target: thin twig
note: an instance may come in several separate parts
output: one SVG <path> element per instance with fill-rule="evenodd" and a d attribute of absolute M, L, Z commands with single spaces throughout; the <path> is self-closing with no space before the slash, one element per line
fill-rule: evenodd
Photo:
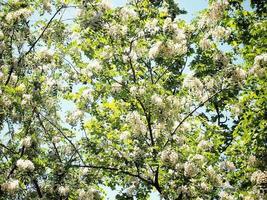
<path fill-rule="evenodd" d="M 55 13 L 46 25 L 43 30 L 39 36 L 31 46 L 27 52 L 21 56 L 20 57 L 17 63 L 17 66 L 19 66 L 25 56 L 27 56 L 33 49 L 38 42 L 42 37 L 45 32 L 48 28 L 52 22 L 53 20 L 60 11 L 65 6 L 61 6 Z M 6 86 L 9 82 L 13 72 L 14 72 L 15 66 L 16 65 L 12 65 L 9 71 L 7 80 L 6 80 L 5 84 Z"/>

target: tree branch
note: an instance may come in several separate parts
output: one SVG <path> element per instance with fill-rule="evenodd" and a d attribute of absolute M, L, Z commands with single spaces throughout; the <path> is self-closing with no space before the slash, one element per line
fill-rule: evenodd
<path fill-rule="evenodd" d="M 70 165 L 73 167 L 84 168 L 101 169 L 106 170 L 115 171 L 119 173 L 125 174 L 130 176 L 138 178 L 143 181 L 147 183 L 148 184 L 153 185 L 152 181 L 146 179 L 142 177 L 139 173 L 137 174 L 132 173 L 128 171 L 125 171 L 116 167 L 99 166 L 89 165 Z"/>
<path fill-rule="evenodd" d="M 31 46 L 27 52 L 21 56 L 20 57 L 17 63 L 17 66 L 19 66 L 25 56 L 27 56 L 32 50 L 38 42 L 42 37 L 44 33 L 50 25 L 51 24 L 53 20 L 60 11 L 65 6 L 61 6 L 55 13 L 46 25 L 43 30 L 39 36 Z M 16 65 L 12 65 L 9 71 L 7 80 L 6 80 L 5 84 L 6 86 L 9 82 L 13 72 L 14 72 L 15 66 Z"/>
<path fill-rule="evenodd" d="M 73 143 L 64 133 L 58 126 L 45 116 L 43 115 L 39 112 L 39 114 L 51 124 L 55 129 L 59 131 L 64 138 L 69 142 L 74 149 L 77 154 L 82 162 L 83 163 L 84 163 L 83 159 L 81 155 L 76 147 Z"/>
<path fill-rule="evenodd" d="M 171 136 L 173 136 L 180 126 L 194 113 L 201 107 L 206 103 L 208 102 L 214 97 L 218 94 L 225 90 L 226 89 L 221 89 L 215 93 L 209 97 L 209 98 L 202 102 L 188 114 L 187 113 L 186 117 L 184 117 L 180 123 L 179 123 L 171 134 Z M 167 142 L 165 143 L 163 147 L 167 147 L 165 146 L 170 142 L 171 138 L 168 138 Z"/>

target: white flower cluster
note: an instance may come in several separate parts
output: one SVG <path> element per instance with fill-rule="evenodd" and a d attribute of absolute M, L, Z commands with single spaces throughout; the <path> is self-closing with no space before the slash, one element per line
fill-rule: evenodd
<path fill-rule="evenodd" d="M 52 138 L 52 142 L 55 143 L 59 143 L 61 139 L 59 136 L 55 136 Z"/>
<path fill-rule="evenodd" d="M 146 90 L 145 91 L 145 87 L 141 86 L 137 87 L 138 86 L 132 86 L 131 85 L 130 90 L 131 95 L 136 96 L 140 96 L 144 95 Z"/>
<path fill-rule="evenodd" d="M 129 61 L 133 62 L 137 60 L 138 58 L 137 54 L 133 48 L 130 50 L 130 48 L 126 48 L 124 51 L 123 60 L 124 63 L 127 63 Z"/>
<path fill-rule="evenodd" d="M 117 23 L 113 23 L 109 26 L 106 26 L 107 31 L 110 36 L 114 38 L 118 38 L 126 35 L 128 30 L 128 27 L 125 25 L 121 25 Z"/>
<path fill-rule="evenodd" d="M 82 197 L 84 198 L 80 200 L 100 200 L 101 198 L 101 196 L 98 190 L 94 189 L 90 189 L 86 192 L 86 196 Z"/>
<path fill-rule="evenodd" d="M 176 165 L 178 161 L 179 156 L 178 153 L 172 150 L 165 150 L 161 152 L 161 157 L 160 157 L 162 162 L 167 163 L 174 165 Z"/>
<path fill-rule="evenodd" d="M 211 141 L 204 140 L 200 140 L 200 142 L 198 144 L 198 148 L 199 148 L 204 151 L 210 150 L 212 148 L 213 144 Z"/>
<path fill-rule="evenodd" d="M 131 20 L 137 19 L 138 15 L 133 8 L 129 7 L 130 6 L 127 6 L 123 7 L 120 11 L 120 15 L 123 22 L 127 21 L 133 19 Z"/>
<path fill-rule="evenodd" d="M 32 95 L 30 94 L 23 94 L 21 104 L 24 105 L 29 104 L 32 99 Z"/>
<path fill-rule="evenodd" d="M 26 136 L 28 137 L 23 138 L 21 144 L 22 142 L 22 146 L 26 147 L 24 148 L 29 148 L 31 146 L 32 142 L 32 140 L 30 136 Z"/>
<path fill-rule="evenodd" d="M 9 13 L 5 16 L 7 17 L 5 18 L 8 23 L 18 20 L 29 17 L 32 13 L 32 11 L 28 8 L 22 8 L 18 10 L 13 12 L 7 12 Z"/>
<path fill-rule="evenodd" d="M 155 45 L 154 43 L 150 49 L 148 55 L 149 53 L 149 58 L 152 59 L 156 57 L 157 57 L 160 52 L 160 47 L 162 46 L 162 42 L 160 41 L 156 42 Z"/>
<path fill-rule="evenodd" d="M 161 96 L 157 94 L 155 94 L 151 96 L 151 102 L 155 105 L 159 107 L 163 106 L 164 105 L 163 100 Z"/>
<path fill-rule="evenodd" d="M 158 20 L 154 18 L 154 19 L 151 20 L 147 22 L 146 23 L 144 27 L 145 32 L 149 32 L 152 36 L 153 35 L 159 31 L 160 29 L 160 27 L 158 25 Z"/>
<path fill-rule="evenodd" d="M 126 116 L 126 120 L 129 124 L 134 134 L 140 135 L 138 134 L 142 133 L 145 133 L 147 130 L 146 126 L 143 121 L 141 117 L 137 111 L 135 111 L 128 113 L 128 115 Z"/>
<path fill-rule="evenodd" d="M 102 9 L 104 10 L 108 10 L 112 8 L 111 2 L 108 0 L 102 0 L 99 4 L 98 6 Z"/>
<path fill-rule="evenodd" d="M 233 80 L 234 81 L 235 81 L 239 82 L 245 80 L 246 76 L 247 76 L 246 71 L 242 70 L 244 69 L 238 68 L 236 69 L 235 69 L 233 73 L 233 78 L 232 76 Z"/>
<path fill-rule="evenodd" d="M 184 175 L 188 177 L 193 177 L 197 175 L 198 173 L 198 169 L 195 165 L 194 163 L 190 162 L 186 162 L 184 165 Z"/>
<path fill-rule="evenodd" d="M 200 188 L 206 192 L 208 192 L 210 189 L 208 185 L 204 182 L 203 181 L 200 185 Z"/>
<path fill-rule="evenodd" d="M 267 171 L 263 171 L 257 170 L 259 171 L 256 171 L 252 174 L 250 179 L 252 183 L 258 184 L 259 185 L 264 184 L 262 185 L 267 184 Z"/>
<path fill-rule="evenodd" d="M 252 74 L 257 76 L 260 77 L 264 76 L 266 70 L 267 69 L 262 66 L 265 66 L 267 63 L 267 53 L 263 53 L 263 54 L 256 56 L 254 60 L 254 64 L 252 68 L 249 70 L 249 74 Z"/>
<path fill-rule="evenodd" d="M 164 48 L 162 50 L 163 54 L 168 57 L 171 57 L 177 55 L 182 55 L 186 53 L 188 49 L 186 44 L 186 40 L 179 41 L 179 37 L 177 37 L 172 40 L 168 40 L 164 46 Z"/>
<path fill-rule="evenodd" d="M 33 163 L 29 160 L 27 160 L 19 159 L 18 161 L 17 159 L 16 166 L 17 166 L 19 170 L 26 171 L 33 171 L 35 168 Z"/>
<path fill-rule="evenodd" d="M 236 168 L 233 162 L 229 161 L 224 161 L 220 163 L 220 168 L 221 170 L 234 171 L 236 170 Z"/>
<path fill-rule="evenodd" d="M 212 46 L 212 42 L 209 38 L 208 40 L 208 37 L 205 37 L 201 39 L 199 43 L 200 48 L 203 50 L 209 50 Z"/>
<path fill-rule="evenodd" d="M 248 159 L 248 164 L 251 166 L 255 166 L 258 161 L 256 157 L 257 156 L 251 155 L 250 155 Z"/>
<path fill-rule="evenodd" d="M 90 102 L 92 102 L 94 100 L 93 96 L 92 92 L 93 94 L 93 90 L 90 88 L 88 88 L 82 91 L 82 97 L 86 100 Z M 79 114 L 81 114 L 80 112 Z"/>
<path fill-rule="evenodd" d="M 2 184 L 1 187 L 2 190 L 7 192 L 12 193 L 16 191 L 19 187 L 19 181 L 17 180 L 11 180 L 7 182 Z"/>
<path fill-rule="evenodd" d="M 209 179 L 212 183 L 213 184 L 218 185 L 216 186 L 221 186 L 222 184 L 222 179 L 220 175 L 221 174 L 219 174 L 214 170 L 212 166 L 208 166 L 207 171 L 207 175 Z"/>
<path fill-rule="evenodd" d="M 0 30 L 0 40 L 3 40 L 4 38 L 4 34 L 2 30 Z"/>
<path fill-rule="evenodd" d="M 260 65 L 267 64 L 267 53 L 263 53 L 263 54 L 256 56 L 254 60 L 254 64 L 256 65 Z"/>
<path fill-rule="evenodd" d="M 235 198 L 231 195 L 228 193 L 224 191 L 220 191 L 220 193 L 218 194 L 220 198 L 220 200 L 234 200 Z"/>
<path fill-rule="evenodd" d="M 79 109 L 75 109 L 74 111 L 70 112 L 67 113 L 66 122 L 67 122 L 71 125 L 73 125 L 77 124 L 78 121 L 84 117 L 84 113 L 83 111 Z"/>
<path fill-rule="evenodd" d="M 122 88 L 122 84 L 116 82 L 111 84 L 111 88 L 112 92 L 116 93 L 120 92 Z"/>
<path fill-rule="evenodd" d="M 219 41 L 222 39 L 228 39 L 231 33 L 231 29 L 229 28 L 225 28 L 221 26 L 216 26 L 211 32 L 212 37 L 216 40 Z"/>
<path fill-rule="evenodd" d="M 60 186 L 58 189 L 59 194 L 62 196 L 67 196 L 67 195 L 69 192 L 69 187 L 67 186 Z"/>
<path fill-rule="evenodd" d="M 44 0 L 42 1 L 43 5 L 43 9 L 49 12 L 51 12 L 51 6 L 52 8 L 50 0 Z"/>
<path fill-rule="evenodd" d="M 130 136 L 130 132 L 128 131 L 125 131 L 121 132 L 120 136 L 120 140 L 127 140 Z"/>
<path fill-rule="evenodd" d="M 98 72 L 102 70 L 102 66 L 99 60 L 94 59 L 92 60 L 88 63 L 88 68 L 92 71 Z"/>
<path fill-rule="evenodd" d="M 211 5 L 209 9 L 209 12 L 207 18 L 207 23 L 209 23 L 214 24 L 220 20 L 223 15 L 224 11 L 228 6 L 229 4 L 228 0 L 216 0 L 218 1 L 214 1 Z"/>
<path fill-rule="evenodd" d="M 186 77 L 183 82 L 183 86 L 184 88 L 188 88 L 191 92 L 190 94 L 193 96 L 200 98 L 202 98 L 203 100 L 204 94 L 203 96 L 204 91 L 203 88 L 204 90 L 203 82 L 202 84 L 201 80 L 196 77 L 194 77 L 190 75 Z"/>

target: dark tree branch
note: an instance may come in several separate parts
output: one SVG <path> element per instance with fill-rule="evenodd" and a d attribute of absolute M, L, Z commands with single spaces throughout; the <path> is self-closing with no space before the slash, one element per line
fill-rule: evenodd
<path fill-rule="evenodd" d="M 151 141 L 151 145 L 154 146 L 154 140 L 152 128 L 151 123 L 151 116 L 150 112 L 147 113 L 146 109 L 142 101 L 138 98 L 137 99 L 137 100 L 140 104 L 145 115 L 146 121 L 147 121 L 147 125 L 149 130 L 150 139 Z"/>
<path fill-rule="evenodd" d="M 100 169 L 106 170 L 115 171 L 118 173 L 126 174 L 127 175 L 138 178 L 143 181 L 150 185 L 153 185 L 153 182 L 150 180 L 148 180 L 143 177 L 138 173 L 139 174 L 135 174 L 131 172 L 120 169 L 116 167 L 99 166 L 89 165 L 70 165 L 73 167 L 83 168 Z"/>
<path fill-rule="evenodd" d="M 21 56 L 20 57 L 17 63 L 17 65 L 18 67 L 21 63 L 24 57 L 28 55 L 34 48 L 35 46 L 39 41 L 42 37 L 45 32 L 52 22 L 53 20 L 56 16 L 61 10 L 65 6 L 61 6 L 55 13 L 46 25 L 43 30 L 39 36 L 31 46 L 27 52 Z M 15 66 L 16 65 L 12 65 L 9 71 L 7 80 L 6 80 L 5 84 L 6 86 L 9 82 L 13 72 L 14 72 Z"/>
<path fill-rule="evenodd" d="M 226 89 L 220 89 L 220 90 L 216 92 L 207 99 L 199 104 L 198 106 L 193 109 L 190 113 L 185 116 L 187 117 L 184 117 L 180 123 L 179 123 L 171 134 L 172 137 L 173 136 L 180 126 L 194 113 L 201 107 L 206 103 L 213 99 L 213 97 L 214 97 Z M 165 146 L 170 142 L 171 138 L 171 137 L 170 137 L 164 145 L 163 147 L 167 147 Z"/>
<path fill-rule="evenodd" d="M 83 164 L 84 162 L 84 161 L 79 151 L 74 144 L 65 134 L 57 125 L 45 116 L 43 115 L 39 112 L 39 116 L 40 115 L 45 119 L 58 131 L 60 132 L 58 133 L 62 133 L 61 134 L 70 144 L 74 149 L 77 154 L 82 162 Z"/>
<path fill-rule="evenodd" d="M 35 187 L 38 194 L 39 198 L 42 198 L 42 193 L 38 183 L 37 179 L 33 179 L 32 181 Z"/>
<path fill-rule="evenodd" d="M 47 135 L 51 137 L 51 136 L 47 130 L 46 129 L 42 121 L 38 112 L 37 111 L 37 115 L 38 121 L 39 121 L 42 128 Z M 52 142 L 52 144 L 54 148 L 60 162 L 62 163 L 62 161 L 60 155 L 56 146 L 54 142 Z"/>

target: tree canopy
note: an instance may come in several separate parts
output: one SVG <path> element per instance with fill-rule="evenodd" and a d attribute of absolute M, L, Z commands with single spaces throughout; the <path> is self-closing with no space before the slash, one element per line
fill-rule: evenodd
<path fill-rule="evenodd" d="M 267 2 L 263 0 L 250 0 L 250 10 L 243 6 L 244 0 L 209 0 L 209 6 L 190 22 L 183 21 L 180 16 L 186 13 L 175 0 L 129 0 L 125 6 L 113 8 L 107 0 L 0 0 L 0 199 L 57 199 L 90 200 L 105 199 L 105 192 L 101 185 L 114 189 L 118 186 L 123 187 L 115 199 L 148 199 L 151 191 L 157 191 L 162 199 L 169 200 L 193 199 L 200 200 L 216 199 L 227 200 L 256 200 L 266 198 L 267 182 L 267 154 L 266 150 L 267 132 L 267 36 Z M 63 18 L 64 13 L 72 13 L 69 19 Z"/>

